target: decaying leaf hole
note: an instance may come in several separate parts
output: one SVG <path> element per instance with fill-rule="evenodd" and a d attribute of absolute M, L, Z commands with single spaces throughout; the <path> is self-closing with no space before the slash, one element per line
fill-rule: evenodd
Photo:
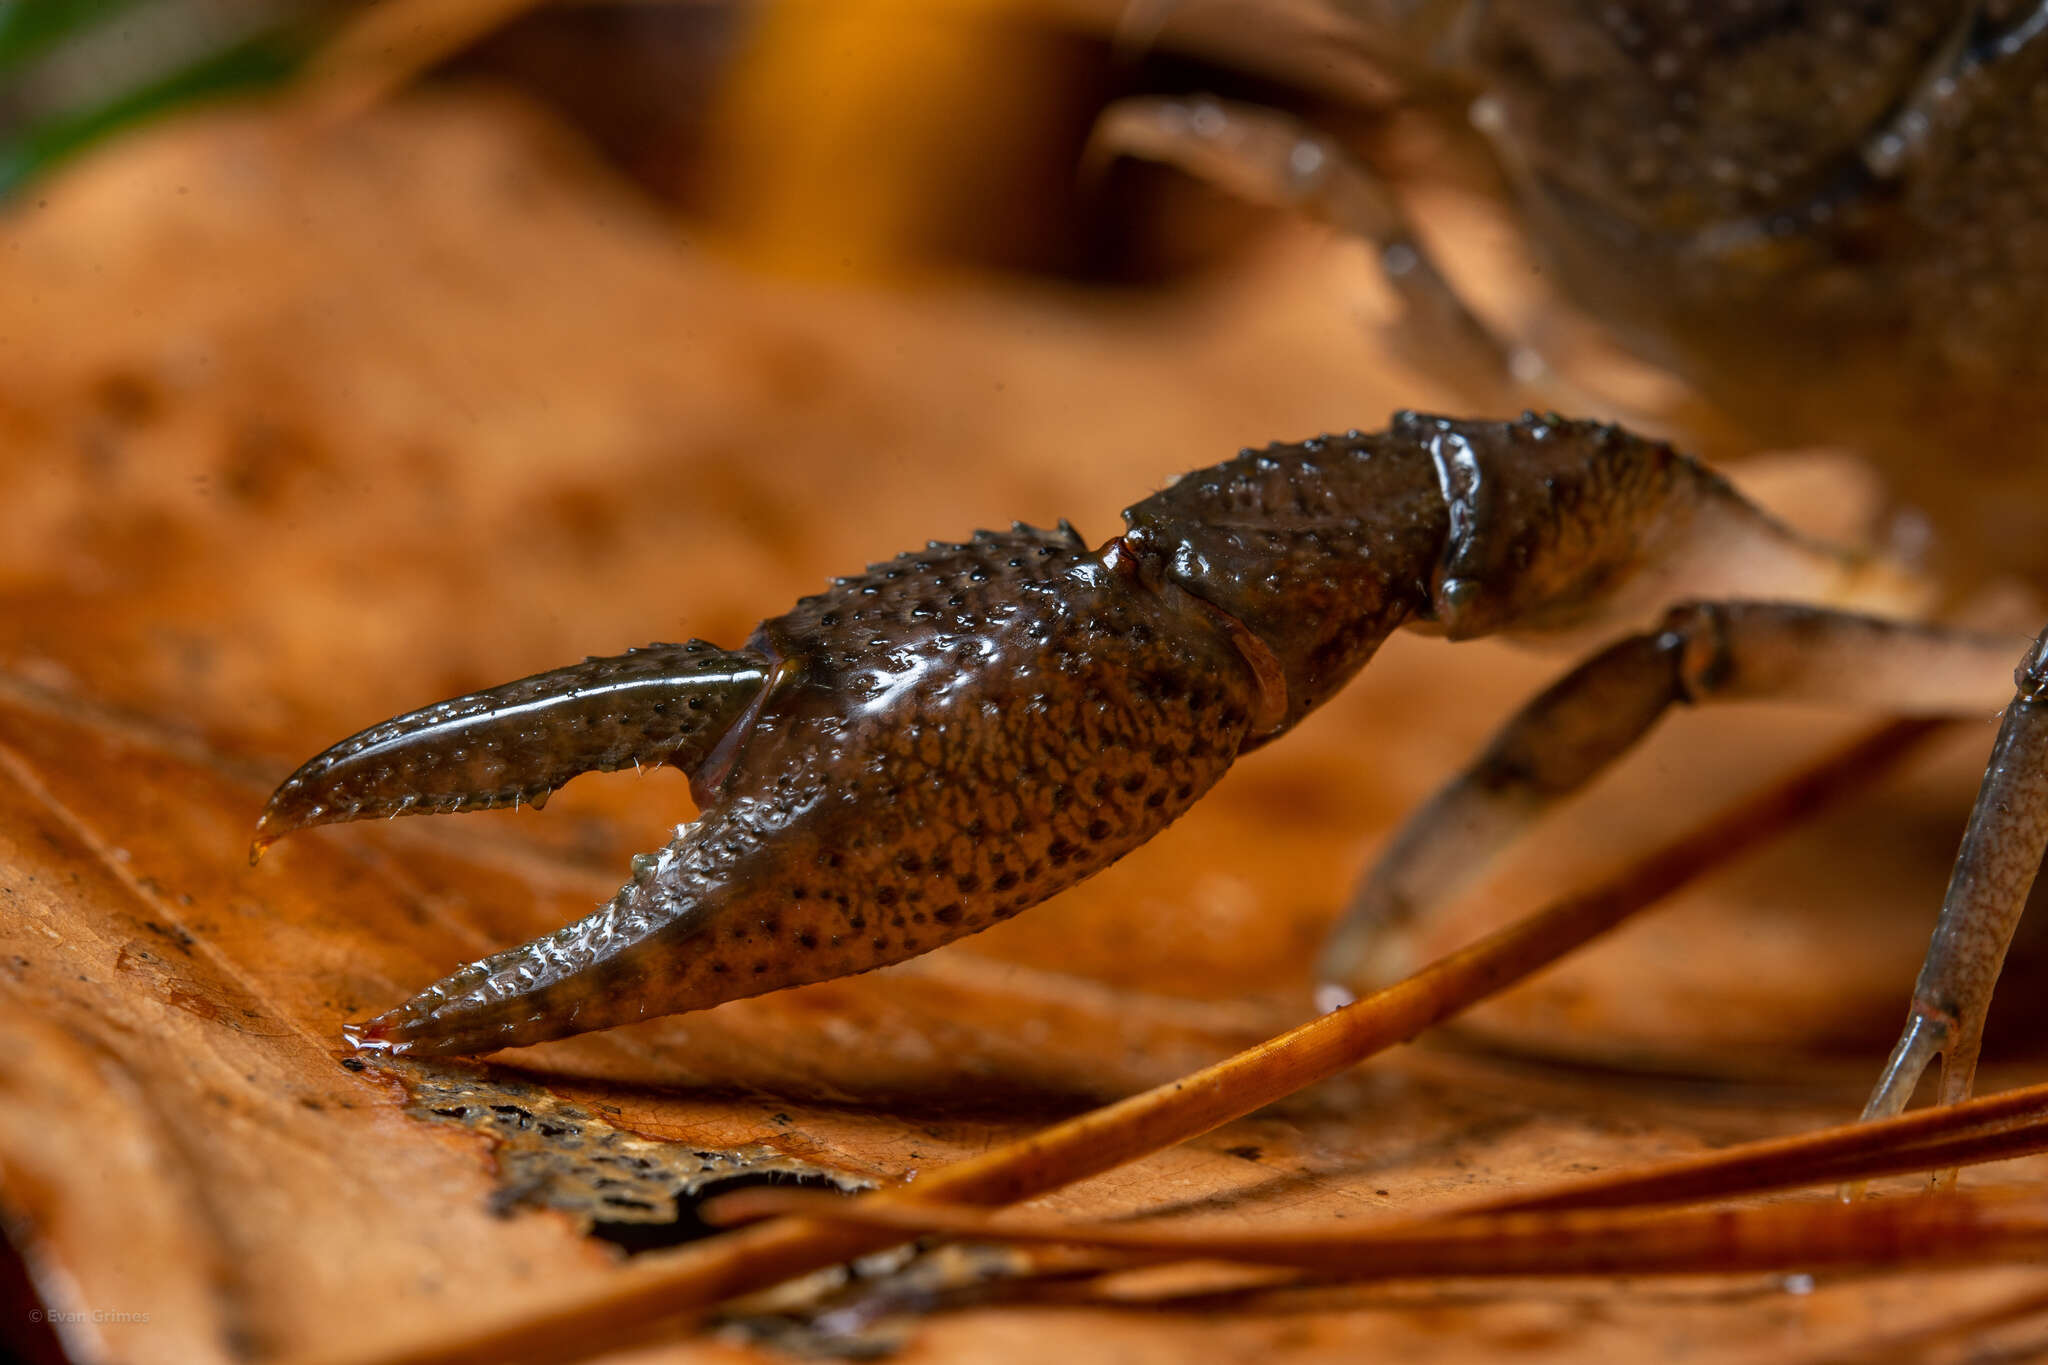
<path fill-rule="evenodd" d="M 714 1149 L 649 1137 L 614 1124 L 582 1105 L 563 1100 L 538 1085 L 468 1073 L 432 1073 L 392 1068 L 409 1093 L 403 1112 L 422 1121 L 463 1127 L 488 1137 L 497 1178 L 490 1211 L 507 1219 L 525 1210 L 548 1209 L 569 1216 L 583 1234 L 606 1241 L 630 1255 L 691 1242 L 718 1230 L 697 1216 L 698 1205 L 713 1195 L 760 1185 L 851 1193 L 872 1188 L 872 1182 L 758 1145 Z"/>

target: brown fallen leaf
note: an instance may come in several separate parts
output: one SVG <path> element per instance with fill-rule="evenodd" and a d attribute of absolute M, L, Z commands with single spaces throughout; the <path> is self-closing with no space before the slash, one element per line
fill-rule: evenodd
<path fill-rule="evenodd" d="M 973 526 L 1069 516 L 1099 538 L 1124 502 L 1243 443 L 1362 424 L 1453 397 L 1371 352 L 1352 321 L 1364 263 L 1310 234 L 1282 230 L 1229 276 L 1150 304 L 972 281 L 882 288 L 758 278 L 691 244 L 526 110 L 501 99 L 415 97 L 322 133 L 255 111 L 204 115 L 106 149 L 0 219 L 0 1021 L 0 1203 L 68 1349 L 84 1359 L 259 1359 L 400 1349 L 463 1321 L 510 1320 L 538 1294 L 598 1293 L 700 1193 L 750 1172 L 848 1185 L 900 1179 L 1185 1072 L 1305 1018 L 1310 953 L 1377 838 L 1557 664 L 1496 649 L 1402 641 L 1294 740 L 1253 757 L 1179 827 L 1087 886 L 993 931 L 903 967 L 475 1063 L 358 1067 L 337 1031 L 469 958 L 581 913 L 690 807 L 672 775 L 579 780 L 546 811 L 315 832 L 246 867 L 248 830 L 270 784 L 314 748 L 396 710 L 586 655 L 685 633 L 730 641 L 827 575 Z M 1470 1026 L 1517 1050 L 1411 1049 L 1043 1203 L 1091 1220 L 1160 1209 L 1262 1222 L 1434 1208 L 1482 1192 L 1819 1125 L 1853 1110 L 1896 1016 L 1984 746 L 1962 741 L 1770 855 L 1497 1005 Z M 1542 1285 L 1329 1299 L 1289 1313 L 1130 1315 L 1105 1307 L 985 1307 L 935 1319 L 907 1339 L 906 1359 L 1313 1358 L 1364 1349 L 1533 1361 L 1615 1353 L 1775 1359 L 1940 1327 L 2038 1288 L 2037 1273 L 2011 1268 L 1831 1281 L 1797 1295 L 1776 1280 L 1568 1291 Z M 1674 727 L 1471 904 L 1492 914 L 1533 906 L 1868 722 L 1767 712 Z M 748 1359 L 753 1347 L 695 1335 L 683 1357 Z"/>

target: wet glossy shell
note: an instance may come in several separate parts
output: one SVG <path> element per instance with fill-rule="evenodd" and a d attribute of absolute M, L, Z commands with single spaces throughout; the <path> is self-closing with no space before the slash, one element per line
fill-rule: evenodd
<path fill-rule="evenodd" d="M 762 626 L 755 646 L 791 666 L 741 741 L 715 807 L 659 854 L 637 860 L 635 876 L 608 907 L 554 935 L 477 965 L 387 1018 L 392 1042 L 420 1030 L 427 1050 L 467 1053 L 667 1013 L 897 962 L 1013 914 L 1092 874 L 1145 841 L 1206 791 L 1236 757 L 1255 697 L 1250 671 L 1224 634 L 1087 550 L 1073 533 L 1019 528 L 877 564 Z"/>

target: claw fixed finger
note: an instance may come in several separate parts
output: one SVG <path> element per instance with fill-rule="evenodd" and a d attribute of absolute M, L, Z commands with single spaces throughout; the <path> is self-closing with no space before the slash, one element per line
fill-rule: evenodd
<path fill-rule="evenodd" d="M 250 859 L 282 836 L 310 826 L 365 818 L 475 810 L 521 804 L 541 806 L 553 791 L 578 774 L 652 762 L 694 768 L 764 689 L 772 666 L 761 653 L 724 651 L 698 640 L 684 644 L 659 644 L 554 670 L 422 708 L 360 732 L 307 761 L 275 791 L 258 821 Z"/>

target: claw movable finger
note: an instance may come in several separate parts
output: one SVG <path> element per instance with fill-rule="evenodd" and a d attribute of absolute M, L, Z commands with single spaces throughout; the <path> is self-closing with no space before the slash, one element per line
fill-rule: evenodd
<path fill-rule="evenodd" d="M 685 644 L 659 644 L 546 672 L 426 707 L 362 731 L 307 761 L 276 790 L 259 819 L 251 857 L 293 830 L 320 824 L 383 816 L 463 811 L 521 804 L 542 805 L 550 793 L 580 773 L 662 762 L 692 769 L 742 716 L 766 684 L 772 664 L 757 652 L 727 652 L 696 640 Z"/>

